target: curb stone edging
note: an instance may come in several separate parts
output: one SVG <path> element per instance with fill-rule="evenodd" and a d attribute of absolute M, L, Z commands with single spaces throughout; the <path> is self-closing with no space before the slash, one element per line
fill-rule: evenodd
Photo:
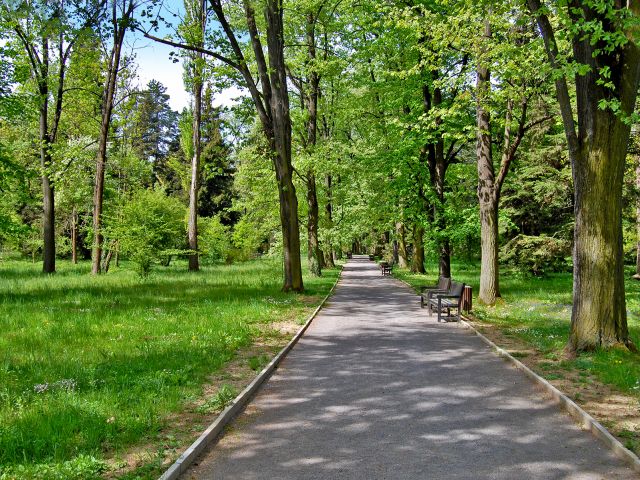
<path fill-rule="evenodd" d="M 469 329 L 494 350 L 497 355 L 505 359 L 514 365 L 517 369 L 521 371 L 531 380 L 542 388 L 552 399 L 556 403 L 570 415 L 578 424 L 582 429 L 587 430 L 595 437 L 602 442 L 619 458 L 623 460 L 634 470 L 640 473 L 640 458 L 628 449 L 601 424 L 572 400 L 549 382 L 537 374 L 502 348 L 497 345 L 481 333 L 472 325 L 467 320 L 460 320 L 464 326 Z"/>
<path fill-rule="evenodd" d="M 477 335 L 481 340 L 493 349 L 496 354 L 514 365 L 514 367 L 521 371 L 532 381 L 543 389 L 552 399 L 558 405 L 570 415 L 583 430 L 587 430 L 595 437 L 602 442 L 613 452 L 615 456 L 623 460 L 634 470 L 640 473 L 640 458 L 628 449 L 601 424 L 572 400 L 550 383 L 481 333 L 470 323 L 468 318 L 462 315 L 460 323 Z M 394 278 L 416 291 L 409 283 L 401 279 L 394 277 Z"/>
<path fill-rule="evenodd" d="M 177 480 L 203 451 L 208 446 L 215 440 L 225 427 L 249 402 L 260 387 L 271 375 L 293 347 L 295 346 L 334 291 L 342 276 L 342 267 L 337 279 L 329 292 L 296 334 L 289 342 L 233 401 L 210 425 L 178 458 L 157 480 Z"/>

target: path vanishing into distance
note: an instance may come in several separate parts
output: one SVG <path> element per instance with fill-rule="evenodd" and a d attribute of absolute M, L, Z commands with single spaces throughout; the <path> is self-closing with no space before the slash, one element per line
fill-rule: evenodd
<path fill-rule="evenodd" d="M 345 265 L 338 288 L 296 346 L 224 435 L 183 475 L 182 479 L 506 479 L 634 479 L 639 477 L 589 433 L 582 430 L 538 389 L 530 380 L 499 357 L 471 331 L 455 323 L 439 323 L 419 306 L 419 298 L 409 287 L 394 279 L 381 276 L 378 266 L 364 257 L 355 257 Z"/>

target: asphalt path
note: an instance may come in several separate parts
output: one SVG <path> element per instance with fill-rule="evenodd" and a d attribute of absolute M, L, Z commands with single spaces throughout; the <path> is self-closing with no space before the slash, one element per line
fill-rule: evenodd
<path fill-rule="evenodd" d="M 336 291 L 283 363 L 219 441 L 206 452 L 182 479 L 506 479 L 631 479 L 640 478 L 589 433 L 581 430 L 524 375 L 494 354 L 490 348 L 468 330 L 455 323 L 439 323 L 427 316 L 414 292 L 399 281 L 381 276 L 378 267 L 365 257 L 357 257 L 347 263 Z"/>

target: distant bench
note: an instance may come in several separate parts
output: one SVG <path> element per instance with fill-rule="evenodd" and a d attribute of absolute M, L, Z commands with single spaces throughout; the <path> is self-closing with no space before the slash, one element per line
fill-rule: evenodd
<path fill-rule="evenodd" d="M 380 262 L 381 274 L 384 276 L 390 276 L 392 272 L 393 266 L 387 262 Z"/>

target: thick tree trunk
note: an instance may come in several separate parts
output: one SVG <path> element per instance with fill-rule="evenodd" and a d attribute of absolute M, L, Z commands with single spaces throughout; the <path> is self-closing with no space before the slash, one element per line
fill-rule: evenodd
<path fill-rule="evenodd" d="M 49 167 L 51 160 L 48 150 L 49 146 L 45 146 L 46 151 L 41 154 L 41 164 L 44 172 L 42 176 L 43 200 L 43 273 L 55 273 L 56 269 L 55 246 L 55 219 L 54 196 L 54 189 L 51 181 L 45 170 Z"/>
<path fill-rule="evenodd" d="M 71 222 L 71 242 L 72 264 L 78 264 L 77 255 L 77 251 L 78 217 L 76 209 L 75 210 L 75 206 L 72 211 Z"/>
<path fill-rule="evenodd" d="M 615 344 L 630 344 L 627 326 L 625 296 L 621 213 L 622 209 L 622 189 L 627 142 L 629 129 L 610 112 L 600 111 L 596 113 L 593 141 L 584 146 L 577 159 L 574 175 L 575 189 L 575 209 L 573 307 L 569 348 L 575 351 L 591 350 L 597 347 L 609 347 Z"/>
<path fill-rule="evenodd" d="M 477 69 L 477 144 L 476 149 L 478 176 L 478 196 L 480 208 L 481 236 L 481 265 L 480 282 L 478 298 L 480 302 L 492 306 L 500 296 L 499 285 L 498 250 L 498 214 L 497 210 L 498 198 L 495 188 L 495 176 L 492 153 L 490 114 L 484 107 L 488 101 L 490 86 L 490 71 L 485 65 L 479 65 Z M 486 21 L 484 34 L 487 38 L 491 36 L 490 24 Z"/>
<path fill-rule="evenodd" d="M 108 68 L 105 88 L 102 96 L 100 138 L 96 162 L 96 174 L 94 187 L 93 208 L 93 224 L 94 242 L 92 254 L 92 274 L 96 275 L 101 272 L 101 262 L 103 243 L 102 220 L 105 169 L 107 157 L 107 147 L 116 90 L 116 85 L 119 69 L 122 46 L 126 29 L 126 25 L 118 25 L 115 6 L 113 12 L 114 35 L 113 44 Z"/>
<path fill-rule="evenodd" d="M 194 85 L 193 89 L 194 97 L 193 120 L 193 147 L 194 151 L 192 160 L 191 171 L 191 182 L 189 196 L 188 238 L 189 248 L 191 251 L 189 258 L 189 271 L 199 271 L 198 240 L 198 197 L 200 182 L 201 133 L 202 93 L 202 82 L 198 79 L 194 79 Z"/>
<path fill-rule="evenodd" d="M 54 189 L 48 171 L 51 165 L 51 146 L 52 141 L 49 130 L 49 112 L 48 108 L 49 100 L 49 88 L 48 84 L 49 70 L 49 44 L 47 36 L 42 38 L 42 72 L 39 78 L 40 108 L 39 131 L 40 143 L 41 176 L 43 196 L 43 273 L 55 273 L 55 216 Z"/>
<path fill-rule="evenodd" d="M 401 221 L 396 224 L 396 231 L 398 242 L 398 266 L 401 268 L 408 268 L 409 264 L 407 252 L 406 237 L 404 225 Z"/>
<path fill-rule="evenodd" d="M 413 232 L 413 254 L 411 267 L 411 271 L 415 273 L 425 273 L 425 269 L 424 262 L 425 259 L 424 254 L 424 244 L 423 240 L 424 234 L 424 229 L 422 226 L 416 225 Z"/>
<path fill-rule="evenodd" d="M 489 305 L 493 305 L 500 296 L 499 285 L 498 240 L 498 212 L 496 203 L 490 199 L 487 201 L 481 201 L 480 206 L 481 232 L 481 262 L 480 285 L 478 297 L 480 302 Z"/>
<path fill-rule="evenodd" d="M 272 139 L 272 150 L 278 154 L 273 157 L 278 187 L 280 204 L 280 215 L 283 237 L 284 277 L 283 291 L 304 291 L 302 276 L 300 253 L 300 240 L 298 218 L 298 204 L 295 187 L 292 180 L 293 167 L 291 161 L 291 126 L 286 71 L 284 57 L 283 16 L 282 6 L 279 0 L 268 0 L 266 10 L 268 54 L 270 67 L 269 76 L 271 87 L 270 110 L 272 118 L 272 135 L 266 135 Z"/>
<path fill-rule="evenodd" d="M 630 128 L 622 121 L 622 117 L 631 115 L 634 110 L 640 78 L 640 51 L 634 37 L 634 31 L 623 32 L 629 40 L 608 51 L 587 35 L 573 36 L 573 56 L 577 62 L 591 66 L 587 73 L 575 75 L 576 89 L 577 125 L 575 119 L 566 78 L 561 76 L 556 77 L 556 91 L 568 143 L 574 181 L 575 223 L 574 237 L 573 308 L 568 349 L 572 352 L 622 344 L 636 350 L 628 335 L 625 300 L 621 218 L 623 173 Z M 539 0 L 527 0 L 528 7 L 536 16 L 551 66 L 555 68 L 559 66 L 559 54 L 553 26 Z M 570 2 L 567 8 L 578 8 L 582 10 L 576 17 L 585 18 L 603 28 L 605 37 L 619 28 L 619 23 L 610 21 L 609 12 L 598 10 L 587 2 Z M 633 16 L 640 16 L 640 5 L 636 2 L 615 2 L 611 5 L 614 10 L 628 9 Z M 602 86 L 601 72 L 606 68 L 609 73 L 607 80 L 614 88 Z M 601 108 L 601 101 L 609 103 L 617 101 L 617 114 L 612 112 L 611 107 Z"/>

